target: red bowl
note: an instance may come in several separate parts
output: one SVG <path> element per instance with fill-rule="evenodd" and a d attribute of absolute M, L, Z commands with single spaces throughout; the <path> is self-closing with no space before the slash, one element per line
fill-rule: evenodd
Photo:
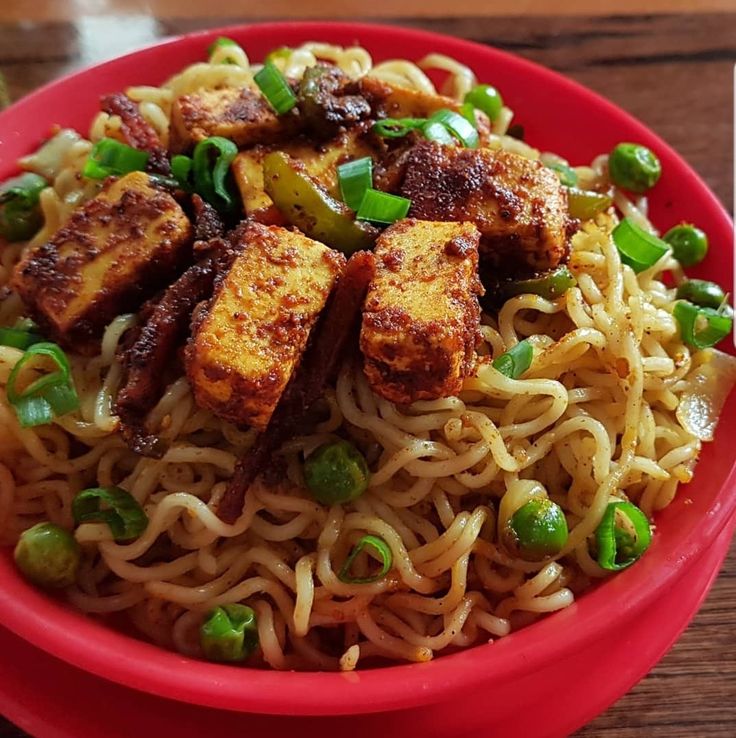
<path fill-rule="evenodd" d="M 692 485 L 682 488 L 676 501 L 657 518 L 657 535 L 647 555 L 637 564 L 579 599 L 574 605 L 502 640 L 422 664 L 403 665 L 346 674 L 257 672 L 191 660 L 119 633 L 74 611 L 27 585 L 17 574 L 8 551 L 0 559 L 0 619 L 6 627 L 46 651 L 92 673 L 153 694 L 205 706 L 262 714 L 324 716 L 413 709 L 423 705 L 432 710 L 434 735 L 458 735 L 476 725 L 498 735 L 562 735 L 597 714 L 645 674 L 671 644 L 697 608 L 701 597 L 687 597 L 687 610 L 668 609 L 655 622 L 644 614 L 674 591 L 690 592 L 693 577 L 708 582 L 713 569 L 700 569 L 702 558 L 734 514 L 736 467 L 728 438 L 736 432 L 736 396 L 727 403 L 715 442 L 705 447 Z M 285 23 L 219 29 L 170 40 L 62 79 L 34 93 L 0 115 L 0 179 L 13 173 L 15 160 L 38 145 L 54 122 L 86 132 L 100 95 L 133 84 L 157 84 L 187 64 L 203 58 L 208 44 L 218 35 L 228 35 L 243 45 L 254 60 L 276 46 L 314 40 L 364 45 L 377 60 L 398 56 L 416 60 L 432 50 L 458 58 L 475 70 L 481 80 L 497 84 L 533 146 L 560 153 L 578 165 L 623 140 L 639 141 L 653 149 L 662 161 L 663 177 L 651 196 L 651 218 L 664 229 L 680 219 L 695 221 L 711 235 L 711 252 L 697 273 L 718 280 L 733 272 L 732 225 L 727 213 L 699 177 L 666 143 L 626 113 L 590 91 L 542 67 L 488 47 L 425 32 L 359 24 Z M 649 644 L 647 648 L 620 649 L 622 635 Z M 522 709 L 544 699 L 545 710 Z M 403 722 L 387 720 L 384 732 Z"/>

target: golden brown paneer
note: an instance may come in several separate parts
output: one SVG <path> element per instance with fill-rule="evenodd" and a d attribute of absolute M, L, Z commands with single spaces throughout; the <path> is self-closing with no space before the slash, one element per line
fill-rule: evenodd
<path fill-rule="evenodd" d="M 282 217 L 265 191 L 262 165 L 264 157 L 276 148 L 301 162 L 308 173 L 334 197 L 341 199 L 338 186 L 337 167 L 344 162 L 376 154 L 361 131 L 350 130 L 342 133 L 331 141 L 321 144 L 299 139 L 293 142 L 275 147 L 257 146 L 251 149 L 239 152 L 232 164 L 232 170 L 242 198 L 246 214 L 257 221 L 269 224 L 282 222 Z"/>
<path fill-rule="evenodd" d="M 279 227 L 251 223 L 240 235 L 242 250 L 216 288 L 213 298 L 196 319 L 186 354 L 187 372 L 197 403 L 224 419 L 240 425 L 249 425 L 260 430 L 265 428 L 305 348 L 312 328 L 345 264 L 345 256 L 296 232 Z"/>
<path fill-rule="evenodd" d="M 61 343 L 83 353 L 93 352 L 103 328 L 118 314 L 135 310 L 158 288 L 169 283 L 191 252 L 192 227 L 184 212 L 170 194 L 153 186 L 146 173 L 133 172 L 107 184 L 97 196 L 78 209 L 47 243 L 28 251 L 15 269 L 13 285 L 46 333 Z"/>
<path fill-rule="evenodd" d="M 224 88 L 220 89 L 203 89 L 177 98 L 173 104 L 171 118 L 171 149 L 176 152 L 186 151 L 202 140 L 211 136 L 221 136 L 231 140 L 241 147 L 245 147 L 284 140 L 295 134 L 300 125 L 299 116 L 293 111 L 278 117 L 260 91 L 247 88 Z"/>
<path fill-rule="evenodd" d="M 360 340 L 360 346 L 365 359 L 365 374 L 373 390 L 384 398 L 400 404 L 455 395 L 461 390 L 462 380 L 473 367 L 475 346 L 479 338 L 480 310 L 477 297 L 484 292 L 477 275 L 479 232 L 472 223 L 438 222 L 405 219 L 386 229 L 375 244 L 376 272 L 365 300 Z"/>
<path fill-rule="evenodd" d="M 412 200 L 409 216 L 431 220 L 474 221 L 481 233 L 481 258 L 487 257 L 492 264 L 505 272 L 520 268 L 538 271 L 553 268 L 567 257 L 569 220 L 566 193 L 556 174 L 541 163 L 502 150 L 466 149 L 425 141 L 417 144 L 404 160 L 403 180 L 398 193 Z"/>
<path fill-rule="evenodd" d="M 459 110 L 459 105 L 456 100 L 442 95 L 429 93 L 386 82 L 366 75 L 359 80 L 359 91 L 370 103 L 375 115 L 380 118 L 400 118 L 404 117 L 425 118 L 442 109 Z"/>

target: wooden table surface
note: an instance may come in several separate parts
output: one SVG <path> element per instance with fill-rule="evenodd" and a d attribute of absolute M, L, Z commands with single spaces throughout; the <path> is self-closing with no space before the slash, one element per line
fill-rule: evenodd
<path fill-rule="evenodd" d="M 190 4 L 181 0 L 2 0 L 0 19 L 0 66 L 13 100 L 68 71 L 123 52 L 162 36 L 265 17 L 353 17 L 371 7 L 373 14 L 359 18 L 426 28 L 497 46 L 559 70 L 610 98 L 662 134 L 695 168 L 731 211 L 733 162 L 732 157 L 734 63 L 736 59 L 736 11 L 735 0 L 654 0 L 645 6 L 636 0 L 614 2 L 546 0 L 452 0 L 411 0 L 360 2 L 275 0 L 243 14 L 234 0 L 211 0 Z M 576 735 L 580 738 L 731 738 L 736 735 L 736 551 L 733 545 L 725 567 L 699 614 L 669 654 L 636 688 Z M 17 738 L 25 734 L 0 717 L 0 738 Z M 698 7 L 698 11 L 678 15 L 679 10 Z"/>

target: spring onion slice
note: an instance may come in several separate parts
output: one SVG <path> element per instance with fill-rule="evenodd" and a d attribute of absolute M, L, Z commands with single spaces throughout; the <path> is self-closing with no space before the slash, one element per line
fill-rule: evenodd
<path fill-rule="evenodd" d="M 393 558 L 391 550 L 387 543 L 380 537 L 373 535 L 366 535 L 359 540 L 347 558 L 338 574 L 339 580 L 346 583 L 363 584 L 373 583 L 384 577 L 390 570 L 393 564 Z M 353 563 L 357 557 L 367 546 L 371 547 L 381 559 L 382 564 L 379 572 L 369 577 L 354 577 L 349 574 Z"/>
<path fill-rule="evenodd" d="M 150 156 L 148 152 L 138 150 L 114 139 L 108 138 L 103 138 L 94 145 L 86 162 L 83 171 L 83 176 L 93 179 L 101 179 L 113 175 L 117 176 L 136 171 L 141 171 L 145 169 Z"/>
<path fill-rule="evenodd" d="M 218 606 L 208 612 L 200 628 L 200 643 L 205 657 L 211 661 L 226 662 L 235 662 L 244 660 L 254 652 L 258 646 L 258 635 L 256 615 L 252 608 L 238 603 L 232 603 Z"/>
<path fill-rule="evenodd" d="M 0 236 L 10 242 L 15 242 L 30 239 L 40 228 L 43 223 L 43 217 L 40 205 L 40 194 L 48 185 L 47 180 L 35 173 L 28 172 L 0 183 Z"/>
<path fill-rule="evenodd" d="M 609 504 L 595 533 L 598 552 L 597 560 L 601 567 L 610 571 L 617 571 L 626 568 L 638 560 L 650 545 L 652 536 L 649 522 L 645 514 L 636 506 L 628 502 L 620 501 Z"/>
<path fill-rule="evenodd" d="M 232 46 L 240 48 L 239 44 L 231 38 L 225 37 L 219 37 L 209 45 L 207 52 L 209 58 L 211 57 L 217 49 L 224 47 Z"/>
<path fill-rule="evenodd" d="M 278 115 L 282 115 L 292 109 L 297 104 L 297 99 L 288 82 L 284 76 L 272 62 L 267 62 L 254 76 L 255 81 L 270 104 Z"/>
<path fill-rule="evenodd" d="M 578 177 L 575 171 L 569 166 L 561 162 L 557 162 L 546 165 L 557 174 L 562 185 L 568 187 L 576 187 L 578 183 Z"/>
<path fill-rule="evenodd" d="M 435 120 L 428 120 L 421 128 L 422 133 L 426 139 L 448 145 L 455 145 L 455 140 L 453 136 L 442 122 Z"/>
<path fill-rule="evenodd" d="M 583 220 L 588 220 L 594 218 L 597 214 L 606 210 L 612 205 L 613 199 L 609 194 L 592 191 L 581 190 L 576 187 L 570 187 L 567 189 L 568 201 L 568 210 L 571 217 Z"/>
<path fill-rule="evenodd" d="M 372 187 L 372 160 L 370 156 L 347 162 L 337 167 L 338 181 L 343 201 L 353 210 L 357 211 L 363 199 L 365 192 Z"/>
<path fill-rule="evenodd" d="M 12 327 L 0 327 L 0 345 L 16 348 L 24 351 L 33 345 L 41 342 L 45 339 L 36 332 L 37 326 L 31 321 L 26 322 L 20 320 Z"/>
<path fill-rule="evenodd" d="M 390 194 L 373 189 L 367 189 L 357 211 L 356 218 L 360 220 L 364 220 L 379 224 L 391 224 L 405 217 L 411 206 L 411 200 L 406 198 Z"/>
<path fill-rule="evenodd" d="M 72 503 L 72 513 L 76 524 L 88 522 L 107 523 L 116 541 L 126 541 L 136 538 L 141 535 L 148 525 L 148 517 L 141 506 L 130 493 L 118 487 L 89 488 L 77 494 Z"/>
<path fill-rule="evenodd" d="M 684 342 L 699 349 L 709 348 L 715 345 L 731 333 L 733 326 L 733 316 L 723 309 L 716 309 L 696 305 L 686 300 L 679 300 L 675 305 L 673 313 L 679 324 L 682 338 Z"/>
<path fill-rule="evenodd" d="M 79 407 L 79 399 L 73 384 L 70 365 L 67 357 L 58 345 L 47 342 L 40 342 L 29 347 L 10 372 L 6 389 L 8 401 L 13 406 L 21 426 L 25 428 L 50 423 L 54 418 L 71 412 Z M 49 357 L 58 369 L 37 379 L 22 391 L 17 391 L 17 382 L 21 369 L 37 356 Z"/>
<path fill-rule="evenodd" d="M 413 130 L 419 129 L 427 122 L 427 118 L 387 118 L 378 121 L 372 126 L 372 131 L 378 135 L 385 138 L 399 138 L 405 136 Z"/>
<path fill-rule="evenodd" d="M 635 272 L 639 273 L 652 266 L 669 250 L 669 246 L 662 240 L 641 228 L 628 218 L 624 218 L 613 230 L 612 235 L 616 246 L 620 254 L 622 262 L 632 267 Z"/>
<path fill-rule="evenodd" d="M 286 60 L 293 52 L 293 48 L 286 46 L 282 46 L 274 49 L 268 53 L 264 59 L 264 64 L 273 63 L 277 61 Z"/>
<path fill-rule="evenodd" d="M 193 164 L 193 160 L 189 156 L 183 155 L 174 155 L 171 160 L 171 171 L 172 175 L 181 188 L 187 190 L 191 189 L 191 177 Z"/>
<path fill-rule="evenodd" d="M 460 114 L 448 109 L 442 109 L 433 114 L 429 119 L 430 122 L 438 122 L 443 124 L 455 138 L 457 138 L 466 148 L 477 148 L 479 144 L 479 138 L 477 129 L 465 118 Z"/>
<path fill-rule="evenodd" d="M 513 379 L 517 379 L 528 370 L 531 365 L 533 357 L 533 350 L 531 345 L 526 338 L 507 351 L 495 359 L 492 364 L 495 369 L 509 378 Z"/>
<path fill-rule="evenodd" d="M 192 167 L 194 188 L 207 202 L 221 212 L 227 212 L 235 208 L 235 200 L 228 187 L 228 176 L 230 172 L 230 165 L 238 151 L 237 147 L 231 140 L 218 136 L 214 136 L 199 142 L 194 150 Z"/>
<path fill-rule="evenodd" d="M 476 112 L 475 106 L 470 102 L 464 102 L 460 107 L 459 113 L 476 129 L 478 124 Z"/>

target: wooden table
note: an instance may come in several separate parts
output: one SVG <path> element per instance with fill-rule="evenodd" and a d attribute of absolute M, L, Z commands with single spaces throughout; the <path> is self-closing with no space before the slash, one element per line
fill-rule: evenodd
<path fill-rule="evenodd" d="M 360 20 L 385 20 L 456 35 L 509 50 L 565 73 L 612 99 L 660 133 L 695 167 L 730 210 L 732 199 L 733 66 L 736 59 L 736 12 L 735 0 L 652 0 L 647 9 L 660 11 L 653 16 L 636 13 L 642 4 L 634 1 L 559 0 L 452 0 L 453 18 L 442 0 L 412 0 L 357 2 L 274 0 L 239 16 L 234 0 L 209 0 L 191 5 L 181 0 L 48 0 L 3 0 L 0 22 L 0 67 L 14 99 L 67 71 L 123 52 L 161 36 L 266 17 L 358 17 L 368 6 L 375 13 Z M 581 738 L 734 738 L 736 728 L 736 546 L 732 549 L 723 571 L 698 616 L 674 648 L 644 681 L 604 714 L 577 734 Z M 24 733 L 0 718 L 0 738 L 16 738 Z M 698 6 L 698 13 L 669 13 Z"/>

